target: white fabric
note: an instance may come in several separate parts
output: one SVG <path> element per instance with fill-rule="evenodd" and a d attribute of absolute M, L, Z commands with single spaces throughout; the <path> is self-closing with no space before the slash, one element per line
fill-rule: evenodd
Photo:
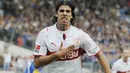
<path fill-rule="evenodd" d="M 90 37 L 87 33 L 83 32 L 82 30 L 77 28 L 73 26 L 72 26 L 66 31 L 59 31 L 56 27 L 56 23 L 55 25 L 48 27 L 42 30 L 39 34 L 36 40 L 36 47 L 33 54 L 36 55 L 47 55 L 47 50 L 49 50 L 51 52 L 57 52 L 59 49 L 61 42 L 63 42 L 63 47 L 67 47 L 71 45 L 75 45 L 76 46 L 75 50 L 79 50 L 77 49 L 82 48 L 87 52 L 87 54 L 90 56 L 94 55 L 99 52 L 100 49 L 99 48 Z M 44 70 L 48 70 L 48 73 L 81 73 L 81 60 L 79 56 L 77 57 L 77 54 L 79 54 L 79 52 L 75 51 L 73 52 L 69 55 L 66 57 L 64 58 L 68 58 L 71 60 L 57 61 L 56 61 L 44 67 L 44 68 L 48 68 Z M 64 32 L 66 34 L 66 38 L 64 41 L 63 36 Z M 75 56 L 76 58 L 74 58 Z M 40 47 L 37 47 L 38 46 Z"/>
<path fill-rule="evenodd" d="M 10 63 L 11 61 L 11 54 L 7 53 L 4 53 L 3 55 L 4 59 L 4 63 Z"/>
<path fill-rule="evenodd" d="M 112 73 L 119 73 L 117 72 L 124 73 L 130 73 L 130 59 L 129 57 L 128 62 L 124 62 L 122 58 L 121 58 L 115 62 L 112 67 Z"/>

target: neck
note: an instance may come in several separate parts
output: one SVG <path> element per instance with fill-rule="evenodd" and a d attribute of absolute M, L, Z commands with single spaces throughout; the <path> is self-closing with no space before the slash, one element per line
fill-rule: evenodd
<path fill-rule="evenodd" d="M 70 24 L 57 24 L 56 26 L 58 30 L 65 31 L 69 29 L 70 28 Z"/>
<path fill-rule="evenodd" d="M 128 60 L 128 58 L 123 58 L 124 62 L 127 62 Z"/>

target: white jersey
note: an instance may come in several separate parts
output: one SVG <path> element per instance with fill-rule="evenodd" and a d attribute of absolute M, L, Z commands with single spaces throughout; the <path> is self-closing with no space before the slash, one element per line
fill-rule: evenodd
<path fill-rule="evenodd" d="M 112 67 L 112 73 L 130 73 L 130 59 L 129 57 L 128 62 L 124 62 L 122 58 L 121 58 L 115 62 Z"/>
<path fill-rule="evenodd" d="M 44 69 L 49 71 L 47 72 L 50 73 L 82 73 L 81 68 L 81 60 L 80 56 L 81 54 L 81 50 L 85 50 L 86 53 L 90 56 L 97 54 L 100 50 L 99 48 L 90 37 L 87 33 L 84 32 L 80 29 L 73 26 L 72 26 L 66 31 L 61 31 L 57 29 L 56 24 L 55 25 L 48 27 L 42 30 L 39 34 L 36 40 L 36 46 L 33 54 L 36 55 L 41 55 L 43 56 L 52 54 L 58 51 L 59 51 L 59 50 L 61 43 L 62 42 L 63 42 L 63 46 L 64 48 L 70 46 L 70 45 L 74 45 L 76 46 L 75 50 L 66 56 L 63 57 L 56 61 L 55 61 L 52 63 L 46 66 L 44 66 Z M 66 35 L 64 40 L 63 34 L 67 34 Z"/>

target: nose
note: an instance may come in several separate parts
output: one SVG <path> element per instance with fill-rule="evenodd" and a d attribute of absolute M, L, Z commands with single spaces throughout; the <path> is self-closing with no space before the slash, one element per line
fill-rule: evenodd
<path fill-rule="evenodd" d="M 63 15 L 67 15 L 67 12 L 65 11 L 64 10 Z"/>

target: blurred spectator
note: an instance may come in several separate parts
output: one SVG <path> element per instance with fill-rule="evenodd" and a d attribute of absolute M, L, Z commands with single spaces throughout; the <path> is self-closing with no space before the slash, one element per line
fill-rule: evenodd
<path fill-rule="evenodd" d="M 4 59 L 4 63 L 3 68 L 5 70 L 10 70 L 11 58 L 11 54 L 7 52 L 9 51 L 5 51 L 3 54 Z"/>
<path fill-rule="evenodd" d="M 4 17 L 4 13 L 3 9 L 0 8 L 0 18 L 2 19 Z"/>
<path fill-rule="evenodd" d="M 23 57 L 19 56 L 17 57 L 16 66 L 16 70 L 17 68 L 16 72 L 19 73 L 23 73 L 25 69 L 26 63 Z"/>
<path fill-rule="evenodd" d="M 23 39 L 20 35 L 17 39 L 17 43 L 19 43 L 17 45 L 22 47 L 23 45 Z"/>
<path fill-rule="evenodd" d="M 0 68 L 2 68 L 4 63 L 4 59 L 2 54 L 0 54 Z"/>
<path fill-rule="evenodd" d="M 125 49 L 121 49 L 121 58 L 120 58 L 113 64 L 112 69 L 112 73 L 129 73 L 130 69 L 130 57 L 129 59 L 130 55 L 130 50 L 127 48 L 123 48 Z"/>
<path fill-rule="evenodd" d="M 11 65 L 10 63 L 11 70 L 16 71 L 16 64 L 17 66 L 16 61 L 15 59 L 16 59 L 13 55 L 11 58 Z"/>
<path fill-rule="evenodd" d="M 76 26 L 83 29 L 88 33 L 93 36 L 92 38 L 98 41 L 97 42 L 97 43 L 101 43 L 108 47 L 109 49 L 110 43 L 118 43 L 114 46 L 119 46 L 119 42 L 122 42 L 122 38 L 127 41 L 124 42 L 127 43 L 128 43 L 129 40 L 127 40 L 130 33 L 129 34 L 129 30 L 128 23 L 130 18 L 129 16 L 130 14 L 128 13 L 129 7 L 128 9 L 129 0 L 127 1 L 118 1 L 116 0 L 112 1 L 112 0 L 108 2 L 109 1 L 103 0 L 96 1 L 86 0 L 81 1 L 77 0 L 75 1 L 73 0 L 69 0 L 72 1 L 76 6 L 76 21 L 75 26 Z M 20 46 L 30 48 L 34 47 L 34 42 L 38 32 L 43 28 L 47 26 L 51 25 L 53 24 L 48 21 L 52 20 L 49 18 L 53 17 L 54 9 L 54 7 L 57 2 L 58 1 L 48 0 L 50 1 L 44 0 L 46 1 L 38 0 L 32 0 L 24 2 L 26 1 L 24 0 L 13 0 L 11 1 L 4 1 L 1 3 L 5 6 L 3 8 L 4 12 L 4 16 L 5 15 L 2 22 L 3 22 L 1 26 L 5 28 L 5 29 L 0 28 L 2 37 L 0 38 L 4 38 L 5 41 L 9 41 Z M 23 42 L 22 45 L 18 44 L 20 42 L 15 40 L 19 39 L 17 38 L 22 38 Z M 122 22 L 126 22 L 123 24 L 122 26 Z M 17 37 L 20 35 L 22 35 L 21 37 Z M 6 34 L 2 34 L 3 33 L 8 33 Z M 125 37 L 123 36 L 121 35 L 125 35 Z M 123 46 L 124 45 L 120 45 L 121 46 Z M 115 26 L 115 30 L 114 28 Z"/>

